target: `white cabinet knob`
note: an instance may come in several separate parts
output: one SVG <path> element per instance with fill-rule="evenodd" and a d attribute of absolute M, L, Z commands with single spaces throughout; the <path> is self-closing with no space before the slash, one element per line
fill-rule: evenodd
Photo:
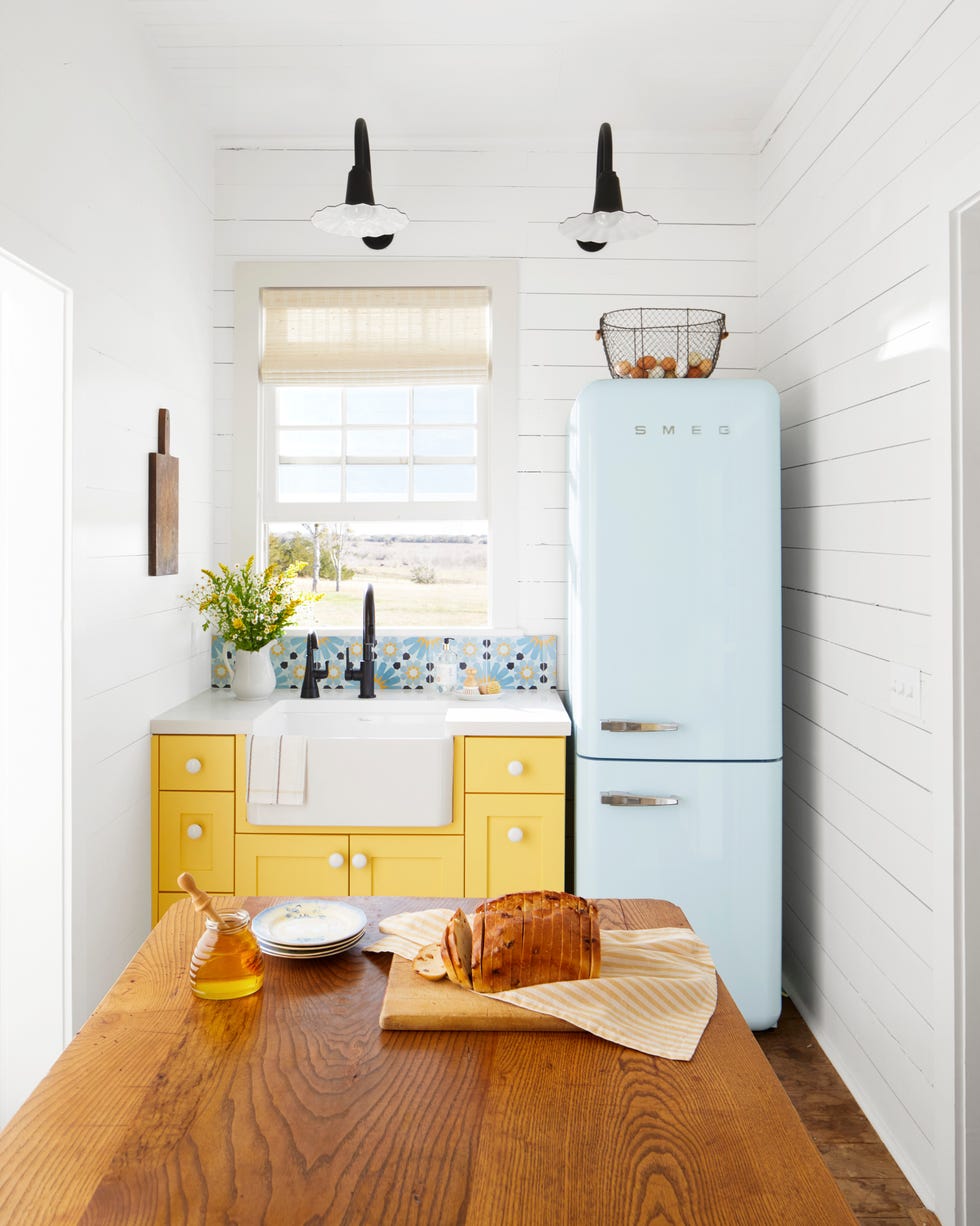
<path fill-rule="evenodd" d="M 518 827 L 512 827 L 507 832 L 507 837 L 511 842 L 516 843 L 522 841 L 524 837 L 524 833 L 522 829 Z"/>
<path fill-rule="evenodd" d="M 367 856 L 362 853 L 356 853 L 351 860 L 352 866 L 357 869 L 364 869 L 367 865 L 368 861 Z"/>
<path fill-rule="evenodd" d="M 187 827 L 186 834 L 189 839 L 196 840 L 203 836 L 203 827 L 197 823 L 192 823 Z"/>
<path fill-rule="evenodd" d="M 200 772 L 202 768 L 202 764 L 200 760 L 196 758 L 190 758 L 185 763 L 185 769 L 188 774 L 196 774 Z"/>
<path fill-rule="evenodd" d="M 331 868 L 338 869 L 344 866 L 345 862 L 345 857 L 340 852 L 333 852 L 328 858 L 328 863 Z"/>
<path fill-rule="evenodd" d="M 520 776 L 524 771 L 524 764 L 519 760 L 514 760 L 508 763 L 507 769 L 510 775 L 515 776 Z"/>

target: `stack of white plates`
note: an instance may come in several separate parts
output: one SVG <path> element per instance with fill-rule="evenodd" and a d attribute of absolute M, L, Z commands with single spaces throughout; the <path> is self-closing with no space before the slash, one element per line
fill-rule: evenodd
<path fill-rule="evenodd" d="M 290 902 L 267 908 L 253 918 L 252 928 L 262 953 L 282 958 L 305 959 L 329 956 L 351 948 L 362 938 L 368 920 L 363 911 L 347 903 L 322 899 L 295 899 Z"/>

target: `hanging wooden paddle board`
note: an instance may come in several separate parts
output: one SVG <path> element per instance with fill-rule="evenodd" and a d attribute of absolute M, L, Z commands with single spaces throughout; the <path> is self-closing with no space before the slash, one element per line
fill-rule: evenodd
<path fill-rule="evenodd" d="M 169 575 L 178 573 L 179 460 L 169 453 L 170 437 L 170 419 L 168 409 L 160 408 L 158 416 L 158 452 L 149 454 L 149 575 Z"/>

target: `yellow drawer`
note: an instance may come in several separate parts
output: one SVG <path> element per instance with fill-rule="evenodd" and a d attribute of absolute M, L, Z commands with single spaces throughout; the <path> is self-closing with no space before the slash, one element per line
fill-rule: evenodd
<path fill-rule="evenodd" d="M 471 794 L 465 800 L 466 840 L 465 871 L 465 896 L 470 897 L 494 897 L 511 892 L 544 889 L 564 890 L 565 830 L 564 796 L 552 794 L 514 795 Z"/>
<path fill-rule="evenodd" d="M 368 895 L 452 898 L 462 896 L 464 876 L 463 838 L 459 836 L 443 837 L 432 835 L 375 835 L 366 833 L 352 832 L 349 837 L 351 857 L 350 891 L 353 896 Z"/>
<path fill-rule="evenodd" d="M 158 868 L 158 889 L 168 891 L 177 890 L 177 877 L 184 871 L 191 872 L 199 886 L 209 892 L 234 892 L 234 794 L 227 793 L 165 792 L 159 795 Z"/>
<path fill-rule="evenodd" d="M 345 835 L 239 834 L 236 843 L 236 891 L 240 895 L 348 896 L 348 840 Z"/>
<path fill-rule="evenodd" d="M 465 791 L 493 793 L 563 793 L 565 789 L 565 737 L 467 737 L 465 741 Z"/>
<path fill-rule="evenodd" d="M 158 737 L 159 755 L 159 787 L 164 790 L 199 791 L 233 791 L 235 787 L 235 736 L 200 736 L 164 735 Z"/>

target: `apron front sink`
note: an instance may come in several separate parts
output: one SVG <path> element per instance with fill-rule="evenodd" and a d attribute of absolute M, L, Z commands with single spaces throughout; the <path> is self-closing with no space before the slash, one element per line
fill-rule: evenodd
<path fill-rule="evenodd" d="M 283 700 L 254 722 L 255 736 L 304 736 L 307 740 L 306 799 L 302 805 L 247 804 L 247 822 L 256 826 L 308 825 L 313 826 L 443 826 L 452 822 L 452 779 L 453 743 L 445 728 L 447 701 L 407 695 L 364 700 L 346 694 L 342 697 L 313 700 Z"/>

